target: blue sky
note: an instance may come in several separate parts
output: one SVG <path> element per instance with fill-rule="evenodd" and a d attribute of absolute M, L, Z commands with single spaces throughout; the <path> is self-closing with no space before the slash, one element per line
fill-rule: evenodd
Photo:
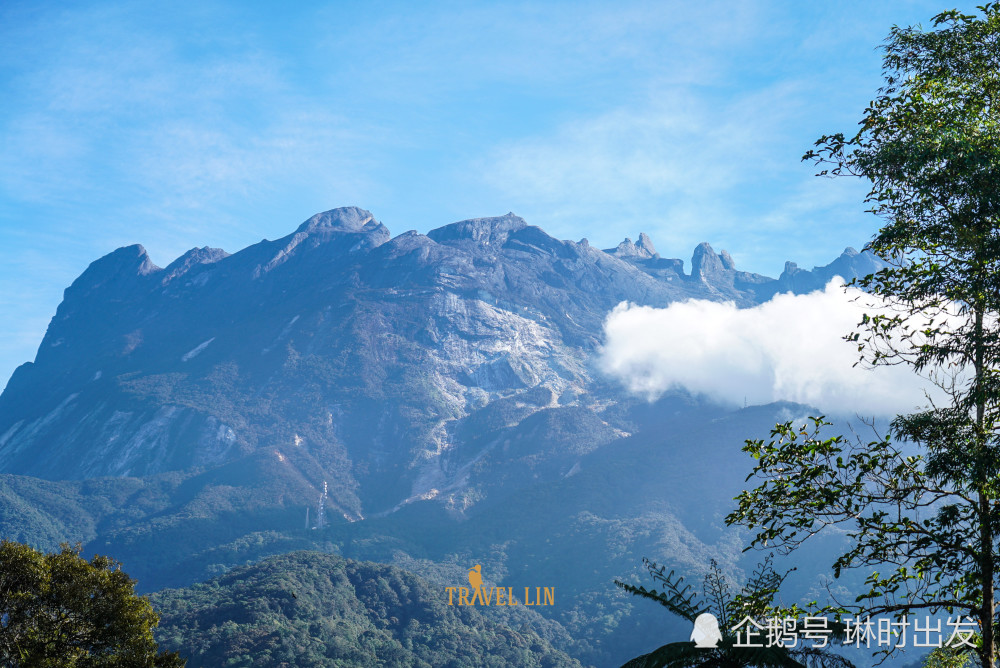
<path fill-rule="evenodd" d="M 0 5 L 0 341 L 0 383 L 33 354 L 66 286 L 95 259 L 120 246 L 140 242 L 161 267 L 191 247 L 210 245 L 233 252 L 255 242 L 285 236 L 312 213 L 348 204 L 366 207 L 394 233 L 425 231 L 458 220 L 513 211 L 553 235 L 608 247 L 645 230 L 664 256 L 688 259 L 701 240 L 731 252 L 740 268 L 776 276 L 788 258 L 808 267 L 828 263 L 847 245 L 862 246 L 878 223 L 863 211 L 864 183 L 816 178 L 800 157 L 821 133 L 852 130 L 881 81 L 877 48 L 892 24 L 924 23 L 947 6 L 929 2 L 604 2 L 462 3 L 362 2 L 33 3 L 8 0 Z"/>

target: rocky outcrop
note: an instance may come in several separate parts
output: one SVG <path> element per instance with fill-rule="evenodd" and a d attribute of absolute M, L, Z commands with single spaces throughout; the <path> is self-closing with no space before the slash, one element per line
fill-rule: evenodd
<path fill-rule="evenodd" d="M 620 258 L 654 259 L 659 257 L 651 240 L 644 232 L 639 235 L 638 241 L 635 243 L 628 237 L 615 248 L 605 250 L 605 252 Z"/>
<path fill-rule="evenodd" d="M 764 283 L 752 288 L 759 300 L 765 300 L 778 293 L 787 292 L 802 294 L 823 289 L 836 275 L 848 282 L 873 273 L 887 265 L 881 260 L 869 251 L 859 252 L 849 246 L 838 258 L 829 264 L 808 270 L 800 269 L 795 262 L 786 262 L 782 273 L 777 280 Z"/>
<path fill-rule="evenodd" d="M 729 286 L 733 283 L 734 264 L 729 254 L 724 250 L 722 255 L 716 254 L 712 248 L 707 242 L 703 242 L 695 248 L 692 258 L 692 268 L 691 279 L 715 286 Z"/>

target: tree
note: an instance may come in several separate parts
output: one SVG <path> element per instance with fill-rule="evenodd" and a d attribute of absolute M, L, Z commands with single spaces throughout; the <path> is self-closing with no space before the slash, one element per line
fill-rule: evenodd
<path fill-rule="evenodd" d="M 158 653 L 152 631 L 159 619 L 147 599 L 134 594 L 135 581 L 120 569 L 120 564 L 106 557 L 95 556 L 89 562 L 80 556 L 80 547 L 63 546 L 60 552 L 44 554 L 25 545 L 6 540 L 0 542 L 0 664 L 16 668 L 20 666 L 96 668 L 108 666 L 151 667 L 176 668 L 186 664 L 176 653 Z"/>
<path fill-rule="evenodd" d="M 819 163 L 825 176 L 856 175 L 872 182 L 866 201 L 884 223 L 867 247 L 891 265 L 857 283 L 886 302 L 886 310 L 864 316 L 858 333 L 849 335 L 867 365 L 904 364 L 938 384 L 948 396 L 914 414 L 896 416 L 886 436 L 865 445 L 820 433 L 826 422 L 815 418 L 811 426 L 777 425 L 770 441 L 748 441 L 746 450 L 755 456 L 758 487 L 739 496 L 739 508 L 726 519 L 758 530 L 752 544 L 792 549 L 827 525 L 845 524 L 852 544 L 834 563 L 835 576 L 848 567 L 868 569 L 867 588 L 848 609 L 859 614 L 961 613 L 973 617 L 978 628 L 977 650 L 982 666 L 995 666 L 1000 464 L 1000 166 L 1000 3 L 981 6 L 977 17 L 951 10 L 935 16 L 932 29 L 893 27 L 884 45 L 884 85 L 864 114 L 856 136 L 824 135 L 803 158 Z"/>
<path fill-rule="evenodd" d="M 709 613 L 718 621 L 721 639 L 714 649 L 697 648 L 693 642 L 675 642 L 664 645 L 648 654 L 637 657 L 625 664 L 624 668 L 854 668 L 849 661 L 824 649 L 809 647 L 790 648 L 779 645 L 763 647 L 740 647 L 731 629 L 747 618 L 762 624 L 772 611 L 772 601 L 789 572 L 782 574 L 773 570 L 770 554 L 757 568 L 747 583 L 735 595 L 714 558 L 703 582 L 703 601 L 699 601 L 698 593 L 673 571 L 665 574 L 665 567 L 646 559 L 642 560 L 651 577 L 662 586 L 663 591 L 632 585 L 616 580 L 615 584 L 627 592 L 655 601 L 693 625 L 702 614 Z M 839 635 L 843 628 L 838 624 L 831 624 L 832 635 Z"/>
<path fill-rule="evenodd" d="M 972 668 L 972 659 L 974 658 L 967 653 L 959 653 L 950 648 L 936 648 L 925 659 L 921 665 L 921 668 Z"/>

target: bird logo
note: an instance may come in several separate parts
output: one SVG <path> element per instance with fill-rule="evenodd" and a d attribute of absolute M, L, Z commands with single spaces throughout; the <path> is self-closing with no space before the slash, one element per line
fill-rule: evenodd
<path fill-rule="evenodd" d="M 479 589 L 482 585 L 481 566 L 478 564 L 468 570 L 468 578 L 470 585 L 474 591 Z"/>

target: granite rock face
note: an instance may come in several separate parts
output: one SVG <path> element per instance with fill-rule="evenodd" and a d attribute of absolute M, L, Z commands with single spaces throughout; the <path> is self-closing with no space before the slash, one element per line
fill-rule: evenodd
<path fill-rule="evenodd" d="M 682 260 L 661 258 L 647 234 L 608 251 L 554 238 L 514 214 L 456 222 L 423 234 L 408 232 L 395 237 L 366 210 L 350 207 L 316 214 L 283 239 L 258 243 L 231 255 L 219 249 L 194 248 L 161 270 L 139 245 L 119 249 L 94 262 L 67 290 L 33 361 L 18 367 L 0 398 L 0 472 L 56 479 L 151 475 L 166 471 L 204 469 L 254 457 L 268 457 L 317 489 L 329 481 L 331 512 L 349 521 L 391 513 L 415 501 L 435 499 L 457 515 L 479 503 L 512 494 L 529 482 L 560 479 L 579 469 L 580 454 L 599 450 L 629 434 L 606 419 L 605 412 L 623 396 L 591 367 L 607 312 L 623 301 L 655 307 L 690 298 L 728 300 L 749 307 L 779 292 L 817 290 L 835 273 L 850 279 L 880 267 L 878 259 L 849 249 L 830 265 L 807 272 L 790 263 L 778 280 L 737 270 L 731 256 L 704 243 L 695 248 L 689 275 Z"/>

